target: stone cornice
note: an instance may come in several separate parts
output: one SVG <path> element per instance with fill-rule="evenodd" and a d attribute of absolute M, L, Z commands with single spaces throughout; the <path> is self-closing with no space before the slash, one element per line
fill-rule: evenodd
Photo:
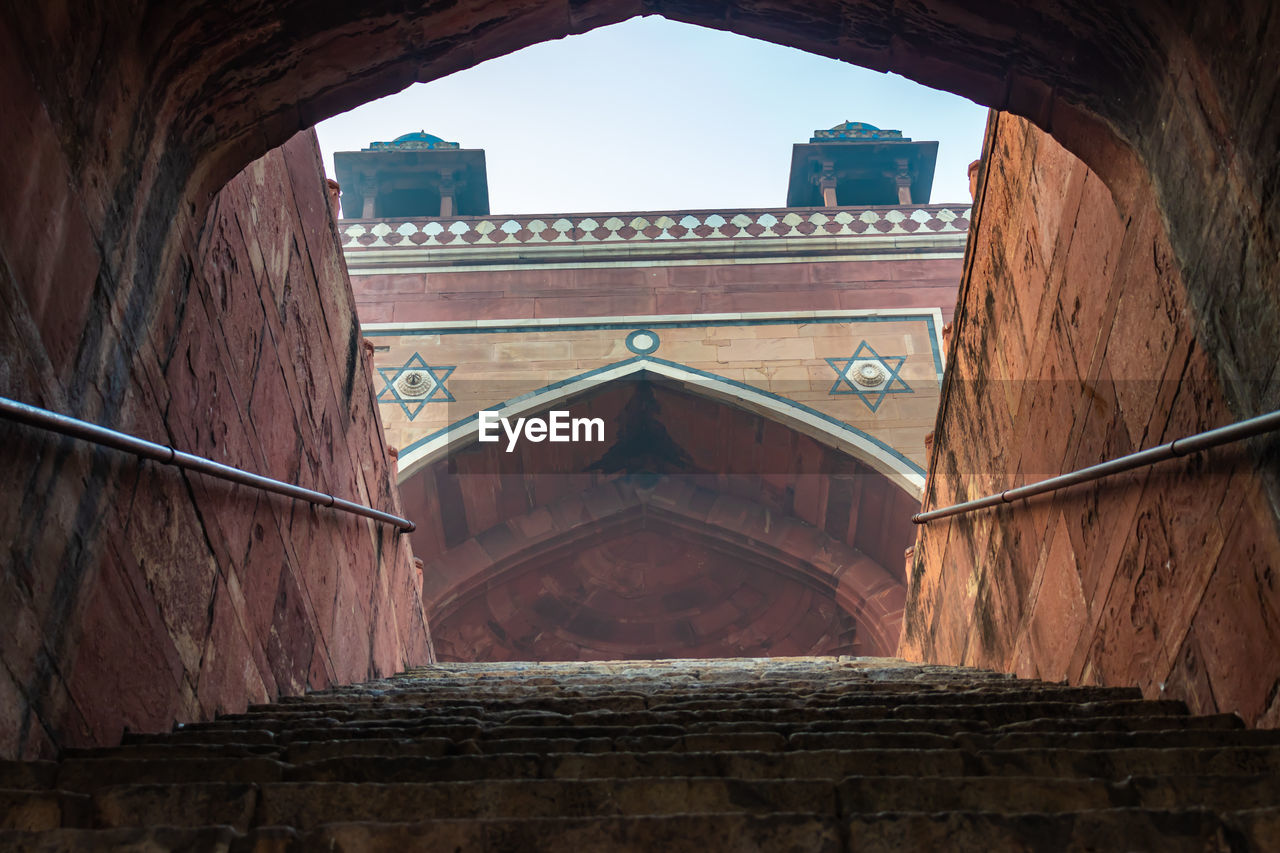
<path fill-rule="evenodd" d="M 444 219 L 340 220 L 338 227 L 350 267 L 367 269 L 384 266 L 469 266 L 473 265 L 677 260 L 695 257 L 737 259 L 793 256 L 798 260 L 812 256 L 962 251 L 969 227 L 969 204 L 824 209 L 804 208 L 512 216 L 457 217 Z"/>

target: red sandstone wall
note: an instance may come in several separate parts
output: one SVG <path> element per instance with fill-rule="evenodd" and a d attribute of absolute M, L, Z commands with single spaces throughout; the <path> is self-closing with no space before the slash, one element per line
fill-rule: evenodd
<path fill-rule="evenodd" d="M 925 527 L 916 546 L 901 654 L 911 658 L 988 667 L 1072 683 L 1140 685 L 1148 695 L 1185 699 L 1196 711 L 1233 711 L 1255 725 L 1280 726 L 1280 547 L 1276 519 L 1255 469 L 1277 452 L 1273 438 L 1117 477 L 1101 484 Z M 985 175 L 962 285 L 925 506 L 942 506 L 1083 466 L 1231 421 L 1217 375 L 1194 330 L 1183 284 L 1157 210 L 1141 186 L 1115 198 L 1091 170 L 1026 121 L 996 113 L 988 130 Z"/>
<path fill-rule="evenodd" d="M 49 755 L 56 747 L 116 742 L 123 729 L 156 730 L 335 681 L 356 680 L 431 659 L 407 537 L 364 521 L 17 427 L 0 422 L 0 710 L 0 757 Z M 204 222 L 177 222 L 181 237 L 155 292 L 131 291 L 112 274 L 119 262 L 94 194 L 77 191 L 67 157 L 38 97 L 0 49 L 0 182 L 9 198 L 0 214 L 0 394 L 99 422 L 236 465 L 395 511 L 398 501 L 356 324 L 354 305 L 326 202 L 318 148 L 309 131 L 251 165 L 216 196 Z"/>
<path fill-rule="evenodd" d="M 915 259 L 753 264 L 655 265 L 635 268 L 541 269 L 413 274 L 357 275 L 352 278 L 363 323 L 414 322 L 531 317 L 559 317 L 931 307 L 941 307 L 945 323 L 951 321 L 962 263 L 959 259 Z"/>

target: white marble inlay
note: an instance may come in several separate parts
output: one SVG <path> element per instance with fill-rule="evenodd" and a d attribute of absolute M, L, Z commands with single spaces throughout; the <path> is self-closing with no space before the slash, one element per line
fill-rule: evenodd
<path fill-rule="evenodd" d="M 879 361 L 871 360 L 858 360 L 850 363 L 845 372 L 845 378 L 861 387 L 871 390 L 878 390 L 884 387 L 889 378 L 887 372 Z"/>

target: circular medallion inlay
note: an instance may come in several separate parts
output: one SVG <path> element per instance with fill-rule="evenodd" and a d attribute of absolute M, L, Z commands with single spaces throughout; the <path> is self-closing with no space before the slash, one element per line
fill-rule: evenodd
<path fill-rule="evenodd" d="M 660 342 L 658 335 L 650 330 L 635 330 L 626 337 L 626 345 L 631 351 L 641 355 L 652 353 L 658 349 Z"/>
<path fill-rule="evenodd" d="M 887 373 L 882 365 L 876 362 L 868 361 L 854 363 L 848 372 L 855 383 L 864 387 L 875 387 L 884 383 L 887 377 Z"/>
<path fill-rule="evenodd" d="M 401 396 L 407 398 L 420 398 L 428 396 L 434 386 L 434 381 L 425 371 L 417 370 L 411 370 L 403 373 L 396 382 L 396 387 Z"/>

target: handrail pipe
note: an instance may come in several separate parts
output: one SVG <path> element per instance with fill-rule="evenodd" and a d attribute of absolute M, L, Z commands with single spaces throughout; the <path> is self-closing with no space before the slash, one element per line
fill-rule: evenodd
<path fill-rule="evenodd" d="M 0 417 L 129 453 L 164 464 L 169 464 L 224 480 L 343 511 L 395 526 L 403 533 L 412 532 L 417 526 L 410 520 L 335 496 L 264 476 L 108 428 L 0 396 Z"/>
<path fill-rule="evenodd" d="M 992 506 L 1008 503 L 1164 461 L 1280 429 L 1280 409 L 1266 414 L 1183 438 L 1161 445 L 1020 487 L 1010 489 L 981 498 L 913 515 L 912 522 L 918 525 L 942 518 L 959 515 Z"/>

